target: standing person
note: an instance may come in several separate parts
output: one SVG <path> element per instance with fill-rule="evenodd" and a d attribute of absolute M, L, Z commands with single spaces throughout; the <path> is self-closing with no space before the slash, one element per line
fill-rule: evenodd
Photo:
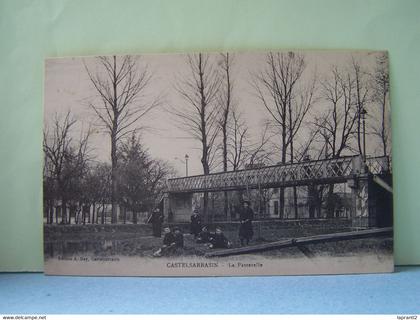
<path fill-rule="evenodd" d="M 250 202 L 246 200 L 243 201 L 243 206 L 240 212 L 240 219 L 239 236 L 241 243 L 243 246 L 245 241 L 247 246 L 248 245 L 253 236 L 253 229 L 252 222 L 254 215 L 253 211 L 250 206 Z"/>
<path fill-rule="evenodd" d="M 163 214 L 158 207 L 153 212 L 150 220 L 151 220 L 153 231 L 153 236 L 157 237 L 161 237 L 162 229 L 162 224 L 164 220 L 164 218 Z"/>
<path fill-rule="evenodd" d="M 194 234 L 194 238 L 197 238 L 202 228 L 201 221 L 201 217 L 200 217 L 198 209 L 194 209 L 192 216 L 191 214 L 190 232 L 193 236 Z"/>

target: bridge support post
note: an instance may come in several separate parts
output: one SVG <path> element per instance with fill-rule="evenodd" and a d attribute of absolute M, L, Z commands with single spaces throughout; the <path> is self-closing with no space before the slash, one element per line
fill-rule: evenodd
<path fill-rule="evenodd" d="M 164 216 L 165 221 L 168 222 L 172 222 L 173 218 L 173 214 L 170 207 L 169 198 L 169 194 L 166 192 L 165 192 L 161 201 L 162 208 L 161 209 Z"/>
<path fill-rule="evenodd" d="M 367 175 L 357 177 L 355 182 L 355 186 L 352 193 L 354 207 L 352 217 L 352 227 L 357 228 L 367 228 L 372 226 L 373 217 L 371 215 L 374 213 L 370 211 L 369 200 L 369 179 Z"/>
<path fill-rule="evenodd" d="M 163 200 L 163 208 L 164 216 L 167 217 L 169 222 L 189 222 L 192 212 L 193 193 L 179 193 L 177 194 L 166 194 Z"/>
<path fill-rule="evenodd" d="M 362 157 L 357 158 L 353 159 L 353 173 L 355 177 L 347 183 L 352 189 L 352 194 L 353 206 L 351 220 L 352 218 L 352 227 L 357 228 L 365 228 L 374 227 L 376 223 L 375 208 L 371 208 L 371 199 L 369 198 L 369 194 L 371 179 L 363 161 Z"/>

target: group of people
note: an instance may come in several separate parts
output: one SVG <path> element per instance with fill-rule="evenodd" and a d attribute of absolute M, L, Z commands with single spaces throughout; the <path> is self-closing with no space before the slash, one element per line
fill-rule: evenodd
<path fill-rule="evenodd" d="M 217 227 L 215 233 L 210 233 L 207 227 L 202 225 L 201 218 L 197 209 L 193 213 L 191 217 L 190 230 L 191 234 L 195 237 L 198 243 L 204 243 L 208 242 L 212 248 L 225 248 L 230 247 L 231 243 L 228 241 L 224 235 L 221 227 Z M 246 244 L 247 246 L 254 235 L 253 230 L 252 221 L 254 217 L 254 213 L 250 206 L 250 202 L 246 200 L 243 202 L 243 206 L 240 212 L 239 238 L 242 246 Z M 226 240 L 222 239 L 225 238 Z"/>
<path fill-rule="evenodd" d="M 210 248 L 214 249 L 219 248 L 229 248 L 233 245 L 232 244 L 227 238 L 224 234 L 222 228 L 219 226 L 216 227 L 214 233 L 212 233 L 208 230 L 207 226 L 203 226 L 201 231 L 197 234 L 196 239 L 196 243 L 202 243 L 207 244 Z"/>
<path fill-rule="evenodd" d="M 204 243 L 210 248 L 214 249 L 219 248 L 229 248 L 233 245 L 224 234 L 221 226 L 217 226 L 214 232 L 210 232 L 207 226 L 203 225 L 198 209 L 195 209 L 191 215 L 190 232 L 194 237 L 196 243 Z M 249 201 L 245 200 L 239 214 L 239 231 L 238 233 L 241 245 L 248 245 L 253 236 L 253 228 L 252 223 L 254 216 L 253 210 L 251 209 Z M 183 248 L 184 244 L 184 240 L 183 235 L 180 229 L 175 227 L 173 231 L 169 227 L 165 227 L 164 231 L 163 246 L 153 254 L 157 256 L 167 255 L 174 252 L 179 248 Z M 161 237 L 162 224 L 164 219 L 163 215 L 158 208 L 153 213 L 149 220 L 153 226 L 153 235 L 156 237 Z"/>
<path fill-rule="evenodd" d="M 163 255 L 169 255 L 173 253 L 178 249 L 184 247 L 184 238 L 183 234 L 179 228 L 175 228 L 173 232 L 170 228 L 171 227 L 165 227 L 164 230 L 163 245 L 155 252 L 154 252 L 153 256 L 158 257 L 162 256 Z"/>

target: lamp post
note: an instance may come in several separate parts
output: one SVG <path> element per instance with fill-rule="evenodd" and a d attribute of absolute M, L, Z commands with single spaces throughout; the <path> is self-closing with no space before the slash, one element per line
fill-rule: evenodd
<path fill-rule="evenodd" d="M 185 160 L 182 159 L 177 157 L 174 157 L 174 159 L 179 161 L 184 164 L 185 164 L 185 176 L 188 177 L 188 165 L 189 155 L 187 154 L 185 154 L 184 158 Z"/>
<path fill-rule="evenodd" d="M 364 108 L 363 107 L 360 111 L 360 115 L 362 119 L 363 129 L 363 158 L 366 162 L 366 129 L 365 124 L 366 120 L 367 110 Z"/>
<path fill-rule="evenodd" d="M 188 161 L 189 157 L 188 154 L 185 154 L 185 158 L 186 172 L 186 177 L 188 177 Z"/>

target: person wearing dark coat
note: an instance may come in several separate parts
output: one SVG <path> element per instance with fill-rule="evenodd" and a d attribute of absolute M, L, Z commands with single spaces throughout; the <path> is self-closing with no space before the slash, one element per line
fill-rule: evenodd
<path fill-rule="evenodd" d="M 222 229 L 219 227 L 217 227 L 216 230 L 215 234 L 211 236 L 210 240 L 209 238 L 210 243 L 209 247 L 212 249 L 221 248 L 229 248 L 231 247 L 231 243 L 230 242 L 223 233 Z"/>
<path fill-rule="evenodd" d="M 194 234 L 194 238 L 198 238 L 197 237 L 200 232 L 202 228 L 201 222 L 201 218 L 197 209 L 196 208 L 191 216 L 190 231 L 190 232 L 193 236 Z"/>
<path fill-rule="evenodd" d="M 163 245 L 165 246 L 169 246 L 174 244 L 175 242 L 175 236 L 173 232 L 171 231 L 169 227 L 168 227 L 166 228 L 165 229 L 165 234 L 163 240 Z"/>
<path fill-rule="evenodd" d="M 162 224 L 164 220 L 164 218 L 163 213 L 161 213 L 159 208 L 156 208 L 153 212 L 150 220 L 151 220 L 153 232 L 153 236 L 157 237 L 161 237 L 162 229 Z"/>
<path fill-rule="evenodd" d="M 240 214 L 239 218 L 240 218 L 239 236 L 241 243 L 243 246 L 245 241 L 247 245 L 248 245 L 253 236 L 253 229 L 252 222 L 254 215 L 253 210 L 251 209 L 249 201 L 244 201 L 242 211 L 241 209 Z"/>
<path fill-rule="evenodd" d="M 154 257 L 161 257 L 162 255 L 166 255 L 171 253 L 175 249 L 176 243 L 176 239 L 174 234 L 169 227 L 164 228 L 164 233 L 163 244 L 161 248 L 160 248 L 155 252 L 153 254 Z"/>
<path fill-rule="evenodd" d="M 175 246 L 175 247 L 179 248 L 183 248 L 184 246 L 184 238 L 182 233 L 180 229 L 178 228 L 176 228 L 174 232 Z"/>
<path fill-rule="evenodd" d="M 196 242 L 199 243 L 206 243 L 210 242 L 210 238 L 215 234 L 210 233 L 208 230 L 207 226 L 203 226 L 201 231 L 198 235 Z"/>

